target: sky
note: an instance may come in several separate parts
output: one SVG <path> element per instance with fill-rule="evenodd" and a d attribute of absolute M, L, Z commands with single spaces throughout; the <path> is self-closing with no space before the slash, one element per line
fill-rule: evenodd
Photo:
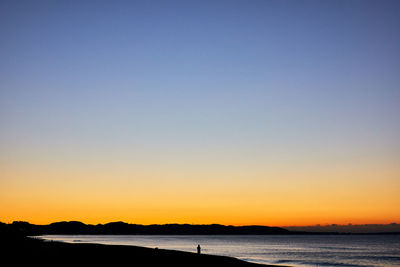
<path fill-rule="evenodd" d="M 282 226 L 287 225 L 392 223 L 400 220 L 400 3 L 396 1 L 204 1 L 0 1 L 0 222 L 20 220 L 43 224 L 64 220 L 76 220 L 94 224 L 115 221 L 143 224 L 179 223 Z"/>

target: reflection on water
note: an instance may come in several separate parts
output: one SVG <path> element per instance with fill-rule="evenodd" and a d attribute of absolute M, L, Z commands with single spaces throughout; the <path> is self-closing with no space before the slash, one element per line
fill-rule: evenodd
<path fill-rule="evenodd" d="M 197 243 L 201 245 L 202 253 L 219 255 L 232 256 L 246 261 L 259 263 L 298 266 L 400 266 L 400 235 L 324 235 L 264 236 L 166 236 L 144 235 L 47 235 L 42 238 L 70 242 L 94 243 L 126 245 L 133 245 L 154 248 L 154 247 L 192 252 L 196 252 Z"/>

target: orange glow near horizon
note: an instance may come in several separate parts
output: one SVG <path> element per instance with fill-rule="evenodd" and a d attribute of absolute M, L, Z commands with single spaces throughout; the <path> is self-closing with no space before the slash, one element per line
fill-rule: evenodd
<path fill-rule="evenodd" d="M 398 197 L 400 184 L 397 179 L 399 172 L 393 169 L 384 173 L 372 167 L 362 171 L 355 169 L 344 169 L 340 172 L 323 169 L 286 171 L 277 169 L 273 171 L 257 170 L 231 173 L 225 170 L 214 170 L 215 176 L 209 171 L 197 172 L 188 179 L 188 170 L 170 169 L 164 168 L 158 171 L 139 171 L 127 170 L 123 171 L 90 169 L 86 170 L 78 169 L 71 170 L 42 168 L 36 169 L 31 168 L 16 170 L 10 167 L 3 167 L 3 174 L 7 179 L 2 181 L 0 199 L 0 222 L 10 222 L 20 220 L 38 224 L 46 224 L 58 221 L 69 221 L 74 220 L 92 224 L 120 221 L 141 224 L 162 224 L 171 223 L 245 225 L 298 226 L 323 224 L 381 224 L 398 222 L 400 201 Z M 331 183 L 326 180 L 336 181 Z"/>

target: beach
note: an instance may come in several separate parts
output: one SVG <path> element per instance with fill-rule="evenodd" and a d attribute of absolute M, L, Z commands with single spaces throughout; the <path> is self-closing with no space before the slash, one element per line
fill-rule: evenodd
<path fill-rule="evenodd" d="M 59 265 L 82 266 L 93 266 L 98 264 L 116 266 L 220 266 L 241 266 L 245 267 L 258 266 L 274 266 L 250 263 L 231 257 L 208 255 L 177 251 L 152 248 L 147 248 L 135 246 L 88 244 L 75 244 L 51 241 L 45 241 L 34 238 L 19 236 L 1 236 L 1 252 L 3 261 L 12 263 L 12 265 L 56 266 Z"/>
<path fill-rule="evenodd" d="M 201 251 L 205 254 L 232 257 L 249 262 L 261 264 L 301 266 L 350 266 L 357 267 L 376 266 L 389 267 L 400 266 L 400 241 L 399 234 L 292 234 L 290 235 L 40 235 L 40 239 L 77 244 L 86 244 L 125 245 L 152 248 L 156 247 L 168 250 L 195 252 L 197 244 L 201 244 Z"/>

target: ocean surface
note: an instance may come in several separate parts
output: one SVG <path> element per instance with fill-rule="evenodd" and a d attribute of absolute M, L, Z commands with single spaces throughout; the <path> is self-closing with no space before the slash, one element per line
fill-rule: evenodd
<path fill-rule="evenodd" d="M 201 245 L 202 253 L 235 257 L 246 261 L 258 263 L 295 266 L 400 266 L 400 235 L 274 235 L 255 235 L 249 236 L 225 235 L 189 236 L 123 235 L 47 235 L 39 237 L 49 240 L 54 240 L 75 243 L 93 243 L 127 245 L 143 246 L 143 247 L 168 249 L 192 252 L 196 252 L 197 244 Z"/>

